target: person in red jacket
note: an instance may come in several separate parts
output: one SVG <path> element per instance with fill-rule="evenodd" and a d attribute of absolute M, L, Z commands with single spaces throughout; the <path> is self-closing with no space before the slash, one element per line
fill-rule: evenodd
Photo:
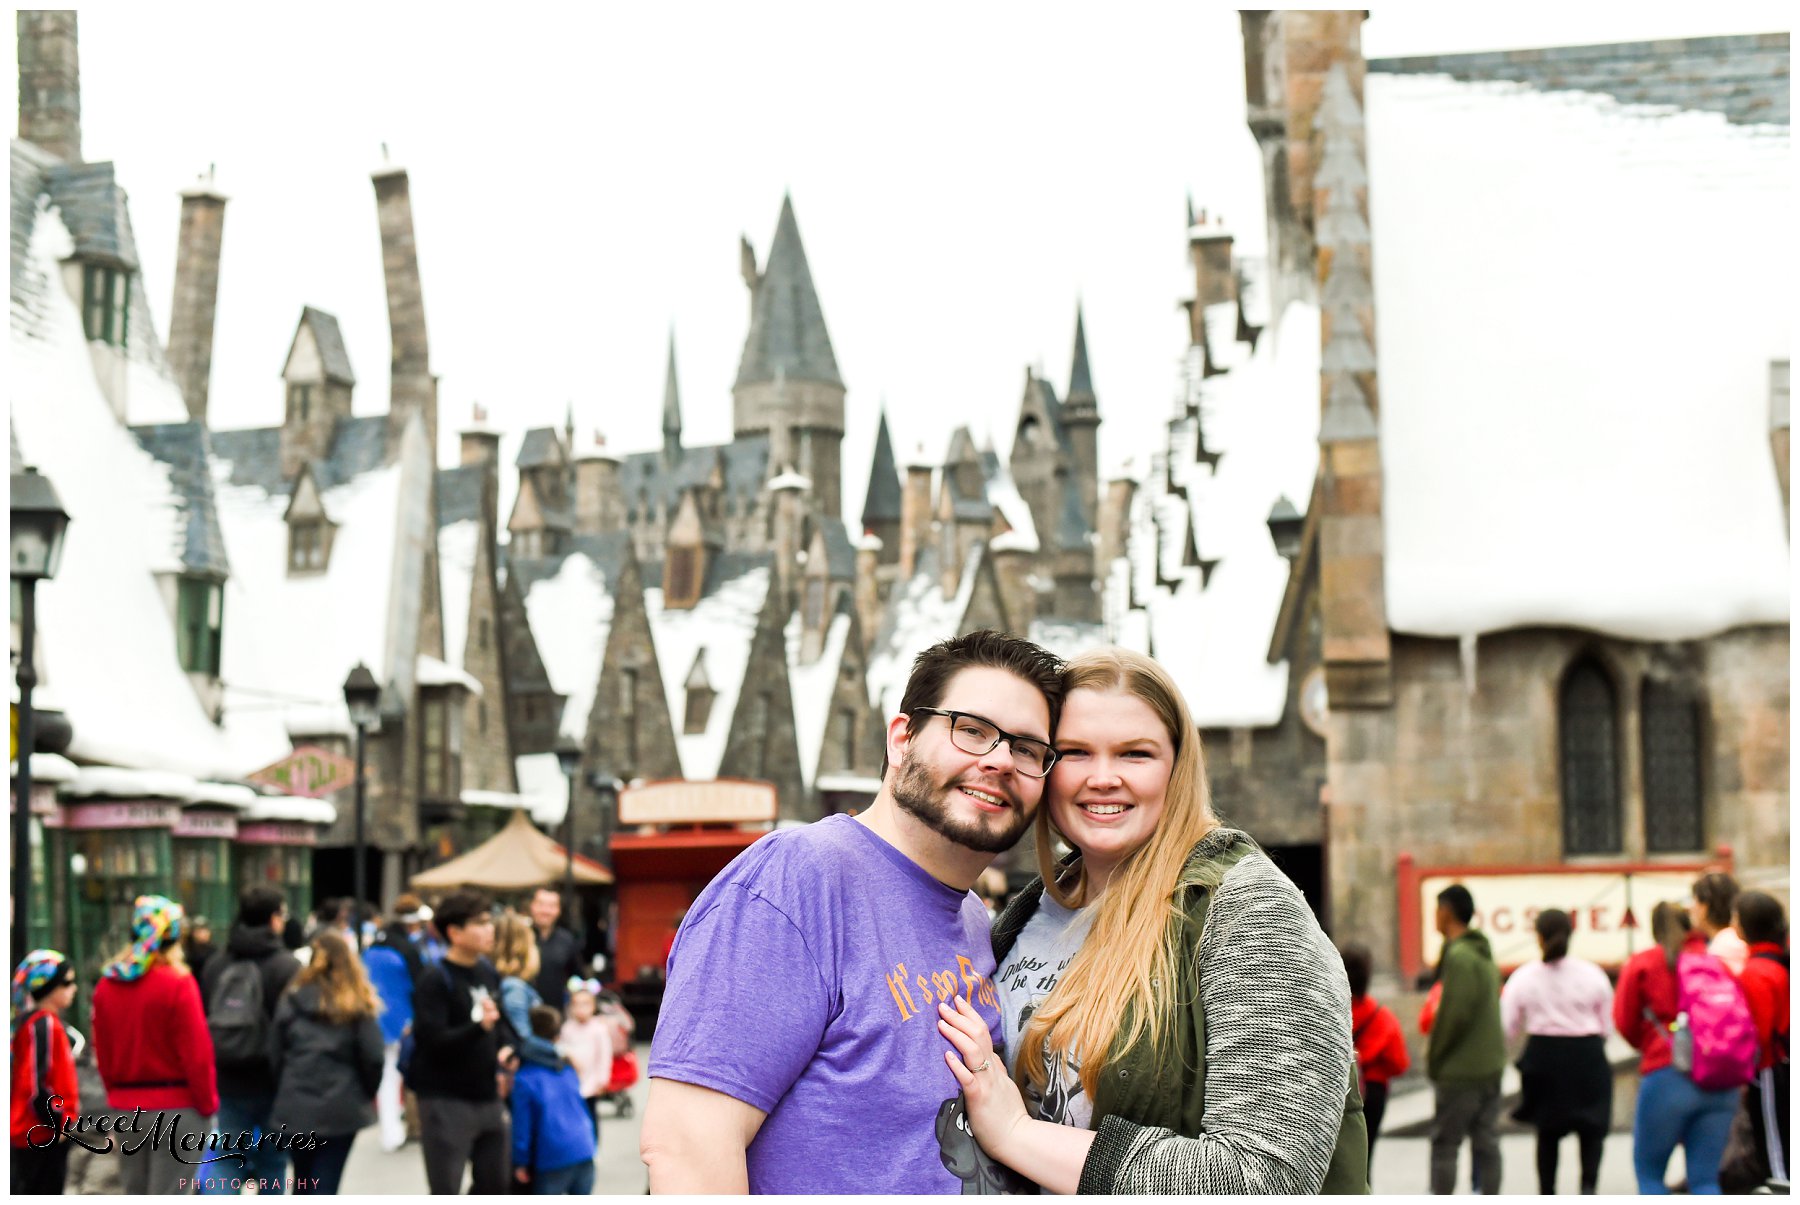
<path fill-rule="evenodd" d="M 1737 1119 L 1721 1170 L 1721 1187 L 1729 1193 L 1749 1193 L 1770 1179 L 1787 1180 L 1790 1124 L 1789 1060 L 1790 994 L 1786 919 L 1780 902 L 1761 891 L 1747 891 L 1735 897 L 1733 927 L 1747 945 L 1746 963 L 1739 980 L 1757 1032 L 1759 1051 L 1758 1076 L 1743 1089 Z"/>
<path fill-rule="evenodd" d="M 1352 996 L 1352 1034 L 1362 1092 L 1368 1134 L 1369 1164 L 1372 1175 L 1374 1149 L 1388 1097 L 1389 1082 L 1409 1070 L 1410 1060 L 1401 1027 L 1395 1014 L 1367 994 L 1373 958 L 1367 947 L 1358 943 L 1348 943 L 1340 949 Z"/>
<path fill-rule="evenodd" d="M 1640 1195 L 1667 1194 L 1664 1177 L 1669 1159 L 1678 1143 L 1684 1150 L 1689 1191 L 1694 1194 L 1719 1194 L 1718 1173 L 1739 1095 L 1734 1088 L 1708 1092 L 1675 1067 L 1667 1033 L 1678 1016 L 1677 959 L 1685 953 L 1707 954 L 1707 936 L 1694 930 L 1682 905 L 1664 901 L 1652 909 L 1651 926 L 1656 945 L 1631 957 L 1622 968 L 1613 1000 L 1613 1020 L 1619 1034 L 1641 1053 L 1639 1090 L 1633 1128 L 1633 1162 Z"/>
<path fill-rule="evenodd" d="M 148 1138 L 160 1112 L 180 1127 L 176 1136 L 208 1132 L 219 1105 L 213 1047 L 196 980 L 186 966 L 179 943 L 184 917 L 180 905 L 160 895 L 145 895 L 135 900 L 132 944 L 104 968 L 92 1000 L 92 1041 L 110 1109 L 127 1113 L 142 1108 L 137 1133 L 124 1136 L 121 1178 L 126 1195 L 187 1193 L 202 1176 L 216 1175 L 235 1165 L 235 1160 L 195 1167 L 195 1152 L 178 1152 L 165 1135 L 154 1145 Z"/>
<path fill-rule="evenodd" d="M 11 1184 L 14 1194 L 63 1194 L 70 1142 L 58 1136 L 66 1117 L 74 1115 L 79 1106 L 79 1089 L 70 1039 L 60 1017 L 73 1001 L 76 989 L 73 967 L 65 954 L 41 948 L 29 953 L 14 972 L 12 994 L 12 1026 Z"/>

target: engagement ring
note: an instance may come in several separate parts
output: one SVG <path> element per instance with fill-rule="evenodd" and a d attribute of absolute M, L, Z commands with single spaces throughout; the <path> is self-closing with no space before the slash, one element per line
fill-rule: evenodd
<path fill-rule="evenodd" d="M 974 1073 L 978 1074 L 987 1070 L 991 1064 L 991 1056 L 983 1061 L 981 1065 L 973 1069 Z"/>

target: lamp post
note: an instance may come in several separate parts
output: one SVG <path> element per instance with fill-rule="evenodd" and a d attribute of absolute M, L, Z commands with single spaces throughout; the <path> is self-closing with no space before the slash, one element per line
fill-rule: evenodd
<path fill-rule="evenodd" d="M 559 740 L 555 753 L 567 785 L 567 801 L 563 829 L 566 858 L 564 893 L 566 904 L 573 914 L 574 898 L 574 860 L 575 854 L 574 833 L 575 777 L 579 769 L 581 754 L 580 748 L 573 738 L 565 734 Z"/>
<path fill-rule="evenodd" d="M 352 922 L 354 938 L 360 950 L 362 927 L 362 906 L 366 881 L 365 857 L 366 851 L 365 822 L 366 800 L 365 759 L 367 729 L 375 720 L 381 687 L 364 663 L 358 662 L 344 683 L 343 691 L 350 718 L 355 728 L 354 842 L 353 857 L 354 892 L 352 902 Z"/>
<path fill-rule="evenodd" d="M 16 964 L 30 949 L 28 932 L 31 892 L 31 759 L 34 748 L 32 693 L 36 681 L 34 660 L 35 624 L 35 588 L 37 581 L 53 578 L 59 567 L 68 518 L 49 480 L 28 467 L 23 472 L 11 474 L 11 578 L 20 588 L 20 656 L 17 677 L 20 697 L 17 726 L 17 767 L 13 847 L 13 906 L 10 963 Z"/>

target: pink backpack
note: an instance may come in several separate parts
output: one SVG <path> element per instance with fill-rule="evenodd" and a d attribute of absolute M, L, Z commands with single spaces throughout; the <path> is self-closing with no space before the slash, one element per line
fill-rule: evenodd
<path fill-rule="evenodd" d="M 1737 1089 L 1754 1078 L 1758 1057 L 1758 1042 L 1754 1022 L 1740 986 L 1717 956 L 1691 951 L 1680 954 L 1677 966 L 1678 992 L 1677 1009 L 1686 1016 L 1687 1025 L 1674 1035 L 1675 1063 L 1703 1090 Z M 1688 1045 L 1688 1066 L 1682 1066 L 1683 1045 Z"/>

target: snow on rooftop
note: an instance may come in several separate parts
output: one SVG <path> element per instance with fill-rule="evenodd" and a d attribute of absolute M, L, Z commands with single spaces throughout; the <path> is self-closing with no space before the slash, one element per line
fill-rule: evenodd
<path fill-rule="evenodd" d="M 820 657 L 808 665 L 799 661 L 802 630 L 802 615 L 797 611 L 789 617 L 784 632 L 797 745 L 804 785 L 810 790 L 818 766 L 851 622 L 848 614 L 835 614 L 826 632 Z"/>
<path fill-rule="evenodd" d="M 1249 344 L 1239 342 L 1237 338 L 1239 312 L 1236 300 L 1211 304 L 1203 308 L 1203 320 L 1207 341 L 1207 346 L 1215 368 L 1229 371 L 1248 361 L 1251 350 Z"/>
<path fill-rule="evenodd" d="M 479 520 L 467 519 L 448 524 L 438 530 L 438 558 L 445 658 L 450 665 L 460 668 L 464 665 L 470 604 L 480 529 Z"/>
<path fill-rule="evenodd" d="M 529 801 L 531 818 L 548 831 L 553 830 L 563 822 L 567 810 L 569 783 L 554 752 L 519 756 L 514 759 L 516 775 L 520 790 L 519 796 Z"/>
<path fill-rule="evenodd" d="M 70 755 L 82 760 L 169 770 L 201 778 L 230 778 L 249 773 L 271 760 L 213 725 L 178 661 L 175 622 L 156 575 L 180 571 L 172 534 L 177 528 L 176 499 L 166 467 L 154 459 L 118 421 L 98 385 L 77 304 L 62 287 L 61 260 L 72 252 L 72 241 L 58 214 L 45 205 L 36 219 L 24 269 L 44 281 L 45 311 L 29 331 L 13 323 L 8 395 L 21 455 L 51 479 L 71 520 L 58 576 L 37 586 L 37 617 L 43 675 L 74 727 Z"/>
<path fill-rule="evenodd" d="M 717 586 L 689 610 L 664 610 L 661 587 L 646 588 L 644 598 L 670 713 L 677 722 L 677 746 L 684 777 L 697 782 L 716 778 L 747 667 L 757 622 L 768 597 L 770 570 L 761 565 Z M 707 680 L 715 693 L 705 730 L 696 734 L 686 734 L 680 721 L 686 714 L 686 682 L 700 653 L 704 651 Z"/>
<path fill-rule="evenodd" d="M 146 362 L 135 356 L 128 356 L 126 374 L 127 419 L 131 425 L 186 423 L 192 418 L 178 386 L 164 367 Z"/>
<path fill-rule="evenodd" d="M 1695 639 L 1744 623 L 1785 623 L 1789 615 L 1788 546 L 1768 431 L 1769 361 L 1787 357 L 1795 324 L 1794 256 L 1793 185 L 1787 128 L 1731 126 L 1720 114 L 1624 107 L 1606 98 L 1413 76 L 1371 74 L 1366 89 L 1383 451 L 1387 605 L 1393 629 L 1447 637 L 1533 624 L 1571 625 L 1636 639 Z"/>
<path fill-rule="evenodd" d="M 291 822 L 330 825 L 336 822 L 337 814 L 335 806 L 322 799 L 282 796 L 258 796 L 239 818 L 241 823 L 270 822 Z"/>
<path fill-rule="evenodd" d="M 937 571 L 927 565 L 906 582 L 891 604 L 895 624 L 870 655 L 868 669 L 870 700 L 884 723 L 896 714 L 915 658 L 931 645 L 957 635 L 971 598 L 983 547 L 978 541 L 967 553 L 957 592 L 947 595 L 943 592 Z"/>
<path fill-rule="evenodd" d="M 1129 554 L 1148 621 L 1116 617 L 1114 638 L 1128 647 L 1151 648 L 1180 685 L 1198 724 L 1207 727 L 1260 727 L 1279 723 L 1286 705 L 1287 664 L 1268 664 L 1266 654 L 1288 578 L 1289 563 L 1275 552 L 1265 521 L 1278 496 L 1309 498 L 1317 462 L 1320 311 L 1308 303 L 1292 303 L 1252 356 L 1232 372 L 1207 378 L 1197 386 L 1206 447 L 1220 456 L 1215 468 L 1194 460 L 1196 437 L 1191 421 L 1176 424 L 1167 455 L 1176 481 L 1189 493 L 1186 503 L 1165 488 L 1163 475 L 1155 472 L 1133 501 Z M 1186 526 L 1191 519 L 1201 559 L 1218 562 L 1203 587 L 1201 569 L 1181 566 Z M 1155 585 L 1158 558 L 1164 579 L 1178 582 L 1173 590 Z M 1108 583 L 1115 597 L 1124 583 Z"/>
<path fill-rule="evenodd" d="M 806 491 L 812 489 L 812 482 L 808 477 L 790 469 L 771 479 L 767 484 L 767 488 L 771 491 L 791 490 Z"/>
<path fill-rule="evenodd" d="M 476 696 L 483 694 L 481 684 L 477 679 L 460 669 L 434 657 L 422 654 L 416 658 L 416 680 L 420 686 L 461 686 Z"/>
<path fill-rule="evenodd" d="M 1038 551 L 1040 544 L 1031 513 L 1003 461 L 999 461 L 999 470 L 991 475 L 986 482 L 987 499 L 998 511 L 1012 530 L 995 539 L 995 550 Z M 1007 541 L 1003 547 L 999 540 Z"/>
<path fill-rule="evenodd" d="M 584 553 L 574 552 L 565 557 L 555 576 L 534 582 L 525 598 L 528 621 L 553 690 L 566 697 L 559 733 L 578 742 L 585 741 L 589 714 L 595 698 L 615 604 L 601 569 Z"/>
<path fill-rule="evenodd" d="M 1081 653 L 1113 643 L 1104 624 L 1049 618 L 1033 619 L 1027 638 L 1061 659 L 1067 660 Z"/>
<path fill-rule="evenodd" d="M 61 755 L 35 751 L 30 758 L 31 773 L 34 782 L 55 783 L 65 783 L 73 780 L 79 772 L 79 767 Z M 16 778 L 19 772 L 19 764 L 16 757 L 10 763 L 9 777 Z"/>

